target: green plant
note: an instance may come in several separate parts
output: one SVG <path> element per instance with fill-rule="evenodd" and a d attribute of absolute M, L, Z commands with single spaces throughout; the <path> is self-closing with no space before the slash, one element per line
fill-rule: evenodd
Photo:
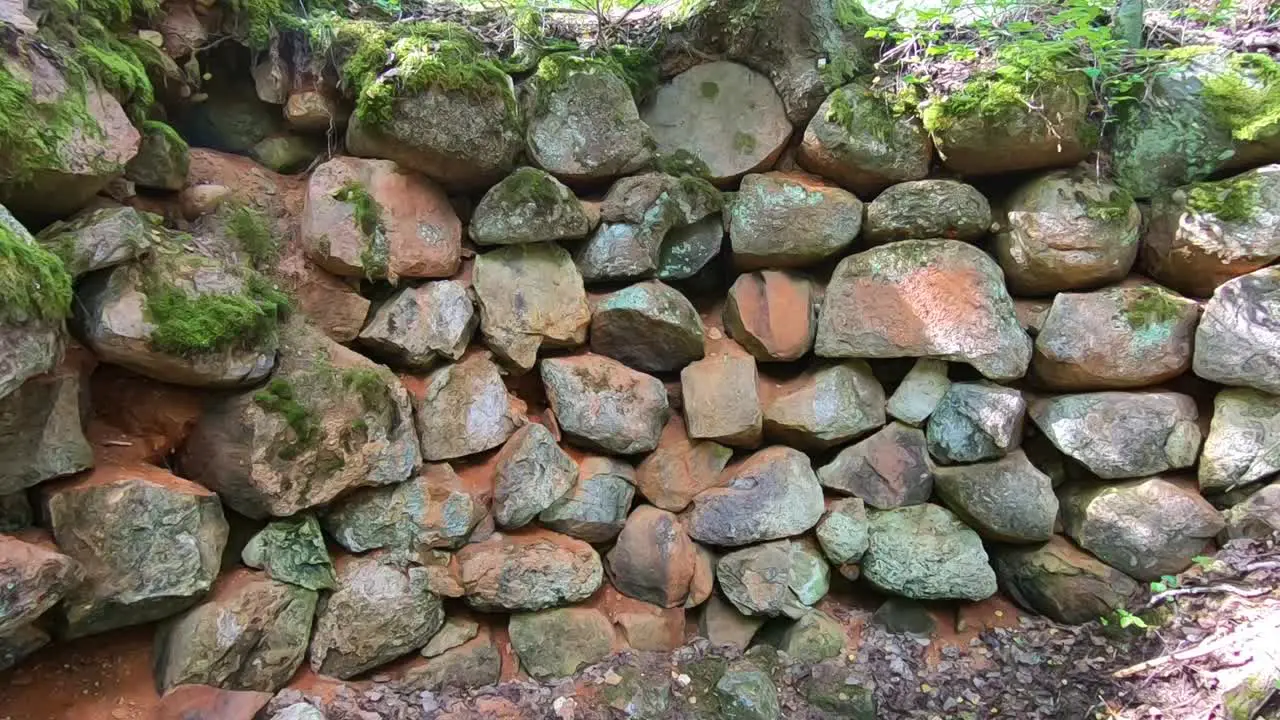
<path fill-rule="evenodd" d="M 366 277 L 370 279 L 387 276 L 389 257 L 389 246 L 381 218 L 382 208 L 362 184 L 356 181 L 349 181 L 336 191 L 333 197 L 352 206 L 354 220 L 365 241 L 361 256 L 361 261 Z"/>
<path fill-rule="evenodd" d="M 1144 630 L 1148 628 L 1148 624 L 1140 617 L 1133 614 L 1126 609 L 1122 608 L 1117 608 L 1112 614 L 1111 618 L 1104 616 L 1099 618 L 1099 622 L 1104 626 L 1109 626 L 1114 622 L 1122 629 L 1127 629 L 1133 627 Z"/>
<path fill-rule="evenodd" d="M 1260 201 L 1259 181 L 1254 176 L 1240 176 L 1235 178 L 1219 181 L 1198 183 L 1191 186 L 1187 193 L 1187 207 L 1197 213 L 1211 215 L 1222 221 L 1242 221 L 1250 219 L 1256 215 Z"/>
<path fill-rule="evenodd" d="M 255 403 L 264 410 L 282 416 L 294 437 L 278 451 L 278 458 L 285 460 L 291 460 L 297 457 L 304 451 L 317 445 L 323 436 L 323 430 L 312 411 L 302 404 L 297 397 L 292 385 L 285 380 L 277 378 L 270 381 L 264 389 L 254 394 L 253 398 Z"/>
<path fill-rule="evenodd" d="M 0 322 L 19 322 L 36 319 L 59 321 L 70 313 L 72 294 L 72 279 L 61 259 L 37 243 L 29 241 L 7 223 L 16 221 L 0 219 Z"/>
<path fill-rule="evenodd" d="M 390 407 L 391 403 L 390 393 L 386 381 L 378 371 L 370 368 L 351 368 L 344 371 L 342 375 L 342 384 L 344 388 L 354 391 L 361 396 L 363 406 L 366 412 L 381 413 Z"/>
<path fill-rule="evenodd" d="M 1162 288 L 1153 286 L 1141 286 L 1131 295 L 1124 310 L 1124 318 L 1132 329 L 1137 330 L 1153 325 L 1172 323 L 1178 319 L 1182 312 L 1182 305 L 1169 293 Z"/>
<path fill-rule="evenodd" d="M 279 240 L 271 228 L 269 221 L 263 212 L 249 206 L 240 204 L 226 204 L 219 210 L 227 214 L 226 223 L 228 234 L 248 256 L 255 267 L 260 269 L 274 262 L 279 256 Z"/>
<path fill-rule="evenodd" d="M 151 337 L 151 344 L 161 351 L 184 355 L 213 352 L 235 347 L 252 347 L 274 336 L 280 320 L 287 315 L 290 303 L 289 297 L 255 271 L 245 269 L 244 288 L 241 293 L 210 293 L 194 295 L 181 288 L 166 283 L 153 276 L 144 283 L 147 315 L 154 326 Z"/>
<path fill-rule="evenodd" d="M 1171 589 L 1175 589 L 1180 586 L 1180 582 L 1176 576 L 1168 575 L 1163 575 L 1160 580 L 1150 582 L 1150 589 L 1152 593 L 1158 593 L 1165 592 Z"/>

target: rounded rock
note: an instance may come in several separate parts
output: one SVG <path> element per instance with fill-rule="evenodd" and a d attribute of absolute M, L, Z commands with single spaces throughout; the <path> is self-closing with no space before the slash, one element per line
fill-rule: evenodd
<path fill-rule="evenodd" d="M 658 281 L 648 281 L 625 288 L 604 297 L 596 303 L 590 323 L 590 346 L 593 352 L 611 357 L 642 371 L 656 372 L 677 370 L 703 357 L 704 332 L 702 322 L 692 303 L 680 292 Z"/>

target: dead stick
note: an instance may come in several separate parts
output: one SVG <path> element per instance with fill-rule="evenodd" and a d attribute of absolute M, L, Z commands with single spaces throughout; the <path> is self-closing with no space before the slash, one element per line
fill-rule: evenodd
<path fill-rule="evenodd" d="M 1194 595 L 1220 593 L 1227 593 L 1247 598 L 1268 594 L 1270 590 L 1263 588 L 1258 588 L 1247 590 L 1230 585 L 1222 584 L 1180 588 L 1173 589 L 1154 594 L 1143 609 L 1150 609 L 1164 601 L 1174 597 L 1185 595 Z"/>
<path fill-rule="evenodd" d="M 1263 633 L 1273 631 L 1280 626 L 1280 621 L 1272 621 L 1234 632 L 1214 640 L 1177 652 L 1161 656 L 1117 671 L 1111 675 L 1115 678 L 1125 678 L 1177 661 L 1190 660 L 1207 655 Z"/>

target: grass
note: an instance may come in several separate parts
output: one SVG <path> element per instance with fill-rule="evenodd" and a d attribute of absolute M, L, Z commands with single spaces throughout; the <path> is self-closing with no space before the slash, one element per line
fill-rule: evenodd
<path fill-rule="evenodd" d="M 1124 316 L 1127 323 L 1135 330 L 1156 324 L 1165 324 L 1175 322 L 1180 316 L 1182 308 L 1173 295 L 1162 288 L 1150 286 L 1139 287 L 1125 307 Z"/>
<path fill-rule="evenodd" d="M 226 225 L 229 235 L 249 257 L 255 268 L 263 268 L 275 262 L 279 255 L 280 250 L 279 239 L 272 230 L 268 219 L 260 210 L 241 204 L 224 204 L 222 211 L 227 212 Z"/>
<path fill-rule="evenodd" d="M 1187 206 L 1197 213 L 1212 215 L 1222 221 L 1244 221 L 1252 218 L 1257 212 L 1260 201 L 1259 183 L 1255 177 L 1242 176 L 1220 181 L 1196 183 L 1187 192 Z"/>
<path fill-rule="evenodd" d="M 389 248 L 381 218 L 382 210 L 380 205 L 363 184 L 356 181 L 349 181 L 333 194 L 335 199 L 353 206 L 353 218 L 365 241 L 365 245 L 361 254 L 361 264 L 368 279 L 384 277 L 388 274 Z"/>
<path fill-rule="evenodd" d="M 59 321 L 70 313 L 72 295 L 72 279 L 61 259 L 35 242 L 30 242 L 5 222 L 17 222 L 10 219 L 0 218 L 0 322 L 20 322 L 33 319 Z"/>
<path fill-rule="evenodd" d="M 390 394 L 386 381 L 378 371 L 370 368 L 351 368 L 344 371 L 342 375 L 342 384 L 344 388 L 357 392 L 361 396 L 363 407 L 367 412 L 376 413 L 382 413 L 390 407 L 391 403 Z"/>
<path fill-rule="evenodd" d="M 150 320 L 155 326 L 151 338 L 151 344 L 159 350 L 180 355 L 189 355 L 221 351 L 237 347 L 252 347 L 275 335 L 281 317 L 287 315 L 290 299 L 260 274 L 250 270 L 246 274 L 244 291 L 237 294 L 212 294 L 193 295 L 178 287 L 163 284 L 152 277 L 146 290 L 146 310 Z"/>
<path fill-rule="evenodd" d="M 277 378 L 270 381 L 264 389 L 254 394 L 254 402 L 265 411 L 280 415 L 293 433 L 293 440 L 278 451 L 278 458 L 289 461 L 299 456 L 304 451 L 317 445 L 323 436 L 323 431 L 313 412 L 299 401 L 292 385 L 285 380 Z"/>

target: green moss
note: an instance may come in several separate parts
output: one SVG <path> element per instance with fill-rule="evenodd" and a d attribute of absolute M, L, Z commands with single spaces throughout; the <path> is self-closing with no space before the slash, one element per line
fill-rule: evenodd
<path fill-rule="evenodd" d="M 703 208 L 710 212 L 717 212 L 724 209 L 724 195 L 705 178 L 689 175 L 679 176 L 677 186 L 686 199 L 690 206 Z"/>
<path fill-rule="evenodd" d="M 1267 55 L 1259 53 L 1236 53 L 1227 60 L 1227 70 L 1205 79 L 1203 83 L 1203 96 L 1206 107 L 1218 120 L 1228 127 L 1236 140 L 1250 142 L 1271 138 L 1280 133 L 1280 64 Z"/>
<path fill-rule="evenodd" d="M 145 120 L 140 124 L 139 129 L 146 135 L 151 135 L 162 136 L 165 140 L 171 151 L 174 148 L 178 148 L 185 152 L 189 149 L 189 145 L 176 129 L 164 122 L 153 120 Z"/>
<path fill-rule="evenodd" d="M 165 284 L 153 276 L 145 284 L 147 315 L 155 327 L 151 337 L 151 345 L 162 351 L 182 355 L 188 355 L 221 351 L 236 347 L 253 347 L 275 335 L 281 317 L 287 314 L 290 302 L 287 296 L 257 272 L 246 270 L 243 293 L 192 295 L 180 288 Z"/>
<path fill-rule="evenodd" d="M 1105 200 L 1094 198 L 1078 192 L 1076 197 L 1085 205 L 1087 218 L 1110 223 L 1127 219 L 1133 204 L 1133 198 L 1126 192 L 1119 189 L 1113 189 Z"/>
<path fill-rule="evenodd" d="M 103 131 L 88 113 L 85 101 L 83 73 L 78 67 L 66 64 L 68 87 L 62 98 L 54 102 L 37 102 L 31 84 L 24 78 L 12 73 L 4 62 L 0 62 L 0 153 L 8 162 L 0 169 L 0 180 L 23 182 L 40 169 L 57 168 L 62 165 L 60 151 L 69 138 L 81 133 L 99 138 Z"/>
<path fill-rule="evenodd" d="M 277 378 L 270 381 L 264 389 L 254 394 L 254 402 L 265 411 L 282 416 L 293 434 L 292 440 L 279 449 L 278 454 L 279 459 L 288 460 L 296 458 L 304 451 L 317 445 L 323 436 L 323 431 L 313 412 L 300 402 L 292 385 L 285 380 Z"/>
<path fill-rule="evenodd" d="M 361 397 L 363 406 L 366 412 L 381 413 L 390 408 L 391 404 L 390 392 L 385 379 L 378 371 L 370 368 L 351 368 L 344 371 L 342 375 L 342 384 L 344 388 L 358 393 Z"/>
<path fill-rule="evenodd" d="M 853 108 L 848 94 L 854 90 L 847 88 L 842 88 L 835 91 L 831 97 L 824 117 L 827 121 L 840 127 L 848 133 L 852 134 L 856 132 L 856 121 Z"/>
<path fill-rule="evenodd" d="M 711 177 L 711 172 L 709 167 L 705 162 L 689 151 L 684 149 L 678 149 L 670 153 L 656 155 L 653 164 L 655 169 L 662 173 L 678 177 L 687 176 L 707 179 Z"/>
<path fill-rule="evenodd" d="M 523 167 L 516 170 L 503 181 L 501 187 L 504 201 L 514 204 L 532 203 L 541 207 L 552 207 L 564 201 L 559 185 L 551 176 L 542 171 L 529 167 Z"/>
<path fill-rule="evenodd" d="M 1079 76 L 1071 70 L 1072 51 L 1069 46 L 1044 46 L 1023 41 L 1004 46 L 997 51 L 996 68 L 975 74 L 958 90 L 945 97 L 932 99 L 922 110 L 921 117 L 924 127 L 932 133 L 944 131 L 953 125 L 956 119 L 970 117 L 998 120 L 1007 118 L 1012 114 L 1026 114 L 1031 107 L 1036 107 L 1043 88 L 1062 84 L 1064 80 Z"/>
<path fill-rule="evenodd" d="M 349 181 L 334 193 L 334 198 L 353 206 L 353 218 L 365 241 L 365 245 L 361 255 L 361 263 L 367 278 L 372 279 L 386 276 L 388 271 L 389 255 L 389 247 L 381 217 L 382 209 L 380 205 L 360 182 Z"/>
<path fill-rule="evenodd" d="M 279 255 L 279 240 L 271 228 L 267 217 L 259 210 L 245 205 L 225 203 L 219 210 L 227 215 L 225 220 L 228 234 L 248 256 L 255 267 L 262 268 L 275 262 Z"/>
<path fill-rule="evenodd" d="M 718 83 L 711 81 L 703 81 L 700 86 L 700 93 L 703 98 L 710 100 L 715 99 L 719 94 L 720 89 Z"/>
<path fill-rule="evenodd" d="M 747 133 L 739 131 L 735 133 L 733 140 L 733 148 L 740 153 L 750 153 L 754 151 L 756 147 L 756 141 L 754 137 Z"/>
<path fill-rule="evenodd" d="M 1138 330 L 1151 325 L 1173 323 L 1181 316 L 1182 306 L 1173 295 L 1162 288 L 1150 286 L 1142 286 L 1131 295 L 1124 309 L 1124 318 L 1132 329 Z"/>
<path fill-rule="evenodd" d="M 61 259 L 37 243 L 29 241 L 7 224 L 5 217 L 0 219 L 0 322 L 20 322 L 33 319 L 56 321 L 66 317 L 70 313 L 72 294 L 72 279 Z"/>
<path fill-rule="evenodd" d="M 1255 176 L 1240 176 L 1235 178 L 1219 181 L 1198 183 L 1191 186 L 1187 192 L 1187 207 L 1198 213 L 1212 215 L 1222 221 L 1239 221 L 1251 219 L 1256 214 L 1260 200 L 1259 184 Z"/>

